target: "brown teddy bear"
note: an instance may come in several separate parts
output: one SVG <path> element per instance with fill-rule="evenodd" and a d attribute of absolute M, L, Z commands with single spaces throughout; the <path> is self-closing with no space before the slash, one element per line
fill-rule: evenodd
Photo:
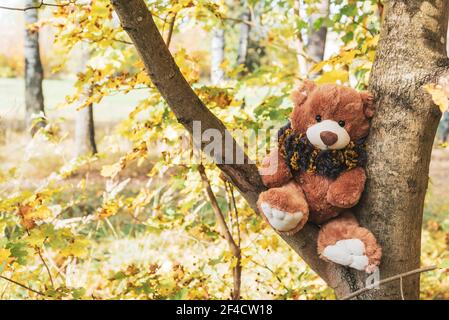
<path fill-rule="evenodd" d="M 366 175 L 363 167 L 366 161 L 364 141 L 369 132 L 370 124 L 369 119 L 373 117 L 374 112 L 371 94 L 342 86 L 329 84 L 318 86 L 307 80 L 291 94 L 294 105 L 289 124 L 279 130 L 278 137 L 278 148 L 272 151 L 263 161 L 260 171 L 264 184 L 270 189 L 261 193 L 258 200 L 258 207 L 272 227 L 280 233 L 291 235 L 299 231 L 309 220 L 321 226 L 318 239 L 318 252 L 321 258 L 339 264 L 372 273 L 381 261 L 381 249 L 372 233 L 359 225 L 349 209 L 357 204 L 364 189 Z"/>

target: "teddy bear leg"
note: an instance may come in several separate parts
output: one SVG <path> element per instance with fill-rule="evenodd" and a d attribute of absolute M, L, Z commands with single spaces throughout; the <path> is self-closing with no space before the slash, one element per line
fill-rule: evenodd
<path fill-rule="evenodd" d="M 380 263 L 381 257 L 381 248 L 377 243 L 376 239 L 372 233 L 366 228 L 360 227 L 355 217 L 347 211 L 338 217 L 329 221 L 321 227 L 318 238 L 318 253 L 322 259 L 359 270 L 363 270 L 368 273 L 372 273 Z"/>
<path fill-rule="evenodd" d="M 308 219 L 309 213 L 309 209 L 303 192 L 300 186 L 295 181 L 290 181 L 289 183 L 277 188 L 272 188 L 260 194 L 257 204 L 260 211 L 272 227 L 281 234 L 291 235 L 299 231 L 304 226 Z"/>

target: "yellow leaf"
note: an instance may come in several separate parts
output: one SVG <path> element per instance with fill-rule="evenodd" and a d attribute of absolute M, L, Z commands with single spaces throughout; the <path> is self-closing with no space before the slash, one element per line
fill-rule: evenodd
<path fill-rule="evenodd" d="M 315 73 L 321 71 L 323 68 L 328 62 L 329 61 L 326 60 L 322 61 L 316 64 L 309 70 L 309 74 Z"/>
<path fill-rule="evenodd" d="M 19 215 L 22 219 L 22 224 L 26 229 L 30 229 L 34 228 L 36 224 L 35 222 L 39 220 L 43 220 L 53 215 L 49 208 L 45 206 L 41 206 L 36 209 L 37 208 L 34 208 L 30 205 L 24 205 L 19 207 L 19 211 L 18 213 Z"/>
<path fill-rule="evenodd" d="M 443 113 L 448 110 L 449 106 L 448 95 L 445 91 L 441 85 L 431 84 L 426 84 L 428 85 L 424 85 L 424 89 L 431 95 L 433 101 L 440 109 Z"/>
<path fill-rule="evenodd" d="M 338 69 L 327 72 L 325 72 L 315 81 L 320 84 L 329 83 L 335 83 L 340 82 L 338 83 L 342 84 L 349 81 L 349 76 L 348 72 L 349 71 Z"/>
<path fill-rule="evenodd" d="M 71 256 L 78 257 L 82 258 L 88 254 L 88 248 L 90 244 L 89 239 L 77 238 L 72 242 L 66 246 L 60 251 L 60 255 L 64 257 Z"/>
<path fill-rule="evenodd" d="M 0 249 L 0 266 L 1 266 L 6 263 L 8 263 L 10 259 L 10 255 L 11 253 L 9 249 Z"/>

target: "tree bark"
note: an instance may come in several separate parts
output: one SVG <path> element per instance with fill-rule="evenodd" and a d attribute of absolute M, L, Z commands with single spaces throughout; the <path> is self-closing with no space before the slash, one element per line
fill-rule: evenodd
<path fill-rule="evenodd" d="M 225 31 L 223 25 L 217 25 L 213 30 L 212 34 L 211 47 L 211 81 L 213 84 L 217 84 L 224 80 L 225 75 L 221 65 L 224 61 L 225 57 Z"/>
<path fill-rule="evenodd" d="M 81 109 L 76 111 L 75 126 L 75 156 L 80 156 L 97 153 L 97 148 L 95 140 L 95 131 L 93 113 L 93 105 L 91 104 Z M 80 61 L 79 70 L 80 72 L 84 72 L 90 56 L 88 45 L 83 44 L 81 48 L 82 52 Z M 82 100 L 86 99 L 91 95 L 92 89 L 88 84 L 84 89 L 81 99 Z"/>
<path fill-rule="evenodd" d="M 430 158 L 433 142 L 441 113 L 421 86 L 430 82 L 437 82 L 439 77 L 446 73 L 449 65 L 446 50 L 446 40 L 449 9 L 449 2 L 440 0 L 428 1 L 410 0 L 406 1 L 389 1 L 385 3 L 384 20 L 368 89 L 374 93 L 377 113 L 372 122 L 372 127 L 368 141 L 368 159 L 367 172 L 368 178 L 364 195 L 356 210 L 362 225 L 367 227 L 375 234 L 383 249 L 383 255 L 380 267 L 380 277 L 384 278 L 418 268 L 420 264 L 421 236 L 424 197 L 427 189 Z M 358 298 L 364 299 L 401 299 L 401 289 L 398 281 L 383 285 L 380 290 L 372 290 Z M 419 299 L 419 274 L 403 279 L 403 294 L 406 299 Z M 348 278 L 357 286 L 361 287 L 364 279 L 362 275 L 352 272 Z"/>
<path fill-rule="evenodd" d="M 378 238 L 384 249 L 383 261 L 380 268 L 382 278 L 416 269 L 419 264 L 420 248 L 420 237 L 423 203 L 428 177 L 428 169 L 433 138 L 441 113 L 421 87 L 425 83 L 434 81 L 447 70 L 448 63 L 444 46 L 449 9 L 447 0 L 423 1 L 411 0 L 406 3 L 402 1 L 389 1 L 386 6 L 385 19 L 370 85 L 375 95 L 378 112 L 373 121 L 371 134 L 368 142 L 369 162 L 367 170 L 369 177 L 365 194 L 356 211 L 363 225 L 371 229 Z M 195 94 L 180 72 L 164 43 L 143 0 L 111 0 L 123 27 L 127 31 L 138 51 L 152 80 L 179 120 L 189 132 L 193 133 L 193 120 L 201 121 L 201 130 L 219 129 L 224 141 L 227 131 L 222 122 L 213 115 Z M 294 236 L 283 236 L 284 240 L 334 289 L 338 297 L 342 297 L 365 286 L 366 274 L 349 270 L 319 259 L 316 250 L 317 226 L 308 224 Z M 245 154 L 245 164 L 225 164 L 220 154 L 216 159 L 217 165 L 237 188 L 255 211 L 258 194 L 265 189 L 255 165 L 249 164 Z M 376 291 L 372 290 L 358 297 L 364 299 L 376 298 L 395 299 L 401 298 L 398 284 L 392 283 Z M 406 298 L 417 298 L 419 293 L 419 276 L 414 276 L 404 281 L 404 293 Z M 201 148 L 208 144 L 201 142 Z"/>
<path fill-rule="evenodd" d="M 25 60 L 25 127 L 31 129 L 32 136 L 41 127 L 45 126 L 45 122 L 43 121 L 38 122 L 31 128 L 35 116 L 40 114 L 44 114 L 44 101 L 42 85 L 44 75 L 40 56 L 39 39 L 39 31 L 28 30 L 28 26 L 38 21 L 38 9 L 32 9 L 24 11 L 25 25 L 24 52 Z M 36 6 L 38 3 L 34 0 L 25 0 L 25 7 L 29 7 Z"/>
<path fill-rule="evenodd" d="M 97 153 L 97 149 L 95 139 L 95 134 L 93 114 L 93 109 L 92 104 L 79 110 L 78 110 L 76 115 L 75 132 L 76 156 L 79 156 L 95 154 Z"/>

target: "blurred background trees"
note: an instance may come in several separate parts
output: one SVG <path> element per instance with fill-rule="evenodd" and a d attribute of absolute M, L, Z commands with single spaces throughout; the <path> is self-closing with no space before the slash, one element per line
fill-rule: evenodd
<path fill-rule="evenodd" d="M 43 6 L 38 10 L 15 11 L 0 9 L 1 42 L 0 47 L 0 273 L 0 297 L 5 298 L 230 298 L 235 292 L 235 274 L 237 259 L 217 222 L 217 216 L 196 165 L 183 162 L 190 150 L 178 147 L 186 134 L 146 74 L 142 63 L 107 0 L 53 1 L 57 6 Z M 346 0 L 317 1 L 313 0 L 239 1 L 147 0 L 147 4 L 177 63 L 191 86 L 212 112 L 231 129 L 277 129 L 286 120 L 291 110 L 289 95 L 296 81 L 308 77 L 320 83 L 339 83 L 366 90 L 378 39 L 382 2 Z M 210 187 L 232 239 L 239 238 L 241 275 L 241 298 L 323 299 L 335 297 L 332 292 L 265 223 L 255 217 L 243 198 L 223 180 L 215 166 L 204 164 Z M 426 198 L 422 264 L 437 264 L 443 268 L 423 275 L 422 298 L 447 298 L 449 283 L 446 273 L 449 201 L 445 183 L 449 166 L 449 154 L 437 140 L 433 152 L 430 188 Z M 25 103 L 25 57 L 40 56 L 42 67 L 35 65 L 30 70 L 33 75 L 44 74 L 41 94 L 33 94 L 34 103 Z M 30 118 L 30 112 L 42 115 L 45 98 L 45 122 L 31 138 L 17 123 Z M 0 0 L 0 6 L 25 8 L 26 2 Z M 34 40 L 33 54 L 26 51 L 19 35 Z M 15 285 L 7 279 L 22 283 L 33 291 Z M 266 141 L 257 141 L 259 148 L 267 147 Z M 35 21 L 27 20 L 33 12 Z"/>
<path fill-rule="evenodd" d="M 42 84 L 44 76 L 44 73 L 41 61 L 39 41 L 39 32 L 38 28 L 32 26 L 38 22 L 38 8 L 32 8 L 38 6 L 38 1 L 34 0 L 25 1 L 25 7 L 30 8 L 31 9 L 24 11 L 25 29 L 24 49 L 25 67 L 25 108 L 26 112 L 25 117 L 25 127 L 31 129 L 32 134 L 34 134 L 36 130 L 44 125 L 43 118 L 45 116 L 43 91 Z"/>

